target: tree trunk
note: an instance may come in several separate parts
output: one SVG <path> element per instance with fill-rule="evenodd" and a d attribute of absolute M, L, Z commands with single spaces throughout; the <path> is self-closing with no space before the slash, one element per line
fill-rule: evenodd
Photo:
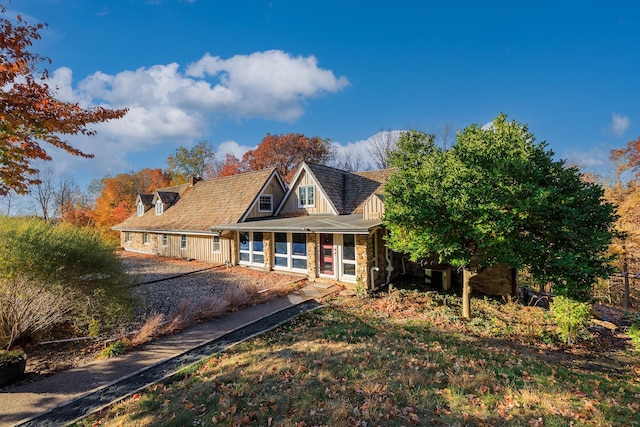
<path fill-rule="evenodd" d="M 462 316 L 465 318 L 470 318 L 471 314 L 471 310 L 470 306 L 471 302 L 471 293 L 472 289 L 471 287 L 470 280 L 473 275 L 471 271 L 467 265 L 463 270 L 463 291 L 462 300 L 463 298 Z"/>

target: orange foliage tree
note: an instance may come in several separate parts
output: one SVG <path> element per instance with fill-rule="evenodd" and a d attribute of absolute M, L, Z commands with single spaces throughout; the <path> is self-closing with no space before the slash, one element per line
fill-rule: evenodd
<path fill-rule="evenodd" d="M 234 154 L 226 154 L 225 161 L 218 169 L 218 177 L 222 177 L 234 175 L 248 171 L 248 166 L 237 158 Z"/>
<path fill-rule="evenodd" d="M 113 177 L 106 177 L 102 178 L 99 184 L 100 189 L 92 216 L 97 226 L 104 227 L 109 227 L 121 222 L 131 215 L 135 210 L 134 202 L 137 194 L 149 193 L 158 188 L 170 186 L 172 175 L 159 169 L 147 169 L 136 172 L 119 174 Z"/>
<path fill-rule="evenodd" d="M 618 206 L 618 215 L 620 216 L 617 222 L 617 228 L 624 233 L 624 238 L 620 243 L 624 248 L 620 250 L 626 252 L 633 259 L 640 261 L 640 212 L 637 207 L 640 206 L 640 137 L 636 140 L 629 142 L 625 148 L 613 150 L 611 152 L 611 160 L 615 162 L 616 179 L 613 184 L 607 188 L 606 196 Z M 623 174 L 629 171 L 635 172 L 635 176 L 627 181 L 622 179 Z"/>
<path fill-rule="evenodd" d="M 40 39 L 40 31 L 44 28 L 44 24 L 28 25 L 19 15 L 15 24 L 0 15 L 0 195 L 6 195 L 10 190 L 20 194 L 26 194 L 30 185 L 38 183 L 37 177 L 32 176 L 37 172 L 32 163 L 36 160 L 52 160 L 40 143 L 46 143 L 64 150 L 71 154 L 87 158 L 94 156 L 76 149 L 63 139 L 63 135 L 72 135 L 81 134 L 89 136 L 96 133 L 86 125 L 119 118 L 125 115 L 126 109 L 113 110 L 100 107 L 85 109 L 74 103 L 60 101 L 55 96 L 55 91 L 46 84 L 48 77 L 47 69 L 39 73 L 36 67 L 50 59 L 28 51 L 34 40 Z M 6 14 L 6 8 L 0 4 L 0 14 Z"/>
<path fill-rule="evenodd" d="M 244 154 L 242 162 L 249 171 L 260 170 L 267 168 L 276 167 L 278 171 L 287 181 L 291 180 L 298 164 L 303 161 L 321 164 L 326 164 L 333 158 L 333 152 L 330 139 L 325 139 L 315 136 L 310 138 L 302 134 L 294 133 L 280 135 L 267 134 L 255 150 L 250 150 Z"/>

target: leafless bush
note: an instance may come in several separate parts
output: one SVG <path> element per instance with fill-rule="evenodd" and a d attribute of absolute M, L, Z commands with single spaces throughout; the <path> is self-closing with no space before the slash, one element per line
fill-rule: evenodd
<path fill-rule="evenodd" d="M 244 306 L 248 304 L 259 294 L 259 290 L 258 286 L 254 283 L 248 283 L 241 286 L 236 286 L 225 289 L 224 294 L 224 298 L 228 300 L 231 307 L 240 307 Z"/>
<path fill-rule="evenodd" d="M 161 323 L 164 319 L 164 316 L 161 314 L 154 314 L 149 317 L 144 324 L 140 329 L 129 341 L 131 346 L 135 347 L 136 346 L 144 344 L 150 341 L 153 337 L 159 333 Z"/>
<path fill-rule="evenodd" d="M 200 304 L 198 317 L 203 320 L 207 319 L 211 319 L 219 316 L 227 312 L 229 308 L 229 301 L 223 297 L 213 296 L 206 299 Z"/>
<path fill-rule="evenodd" d="M 174 333 L 180 331 L 186 327 L 190 326 L 195 320 L 195 314 L 194 307 L 192 303 L 186 300 L 181 302 L 170 316 L 171 321 L 167 324 L 163 330 L 163 333 Z"/>
<path fill-rule="evenodd" d="M 54 326 L 67 321 L 74 306 L 73 301 L 73 295 L 68 292 L 57 292 L 44 286 L 39 282 L 22 277 L 6 278 L 0 279 L 0 343 L 3 347 L 10 348 L 13 343 L 20 340 L 27 340 L 36 334 L 50 329 Z"/>

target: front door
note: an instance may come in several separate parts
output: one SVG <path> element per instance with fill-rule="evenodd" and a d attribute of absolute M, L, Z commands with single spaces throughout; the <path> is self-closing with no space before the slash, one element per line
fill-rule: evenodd
<path fill-rule="evenodd" d="M 321 255 L 320 260 L 320 273 L 327 275 L 334 276 L 335 274 L 334 265 L 335 267 L 334 258 L 334 249 L 333 234 L 326 234 L 322 233 L 320 236 L 320 251 Z"/>

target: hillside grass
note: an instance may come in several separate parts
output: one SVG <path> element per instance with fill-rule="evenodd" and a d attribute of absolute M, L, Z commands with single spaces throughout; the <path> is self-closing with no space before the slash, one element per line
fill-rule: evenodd
<path fill-rule="evenodd" d="M 576 346 L 568 348 L 559 341 L 551 315 L 540 309 L 485 299 L 473 301 L 473 320 L 460 319 L 459 297 L 432 292 L 396 291 L 373 298 L 334 298 L 322 309 L 302 315 L 270 332 L 242 343 L 225 352 L 193 366 L 79 423 L 88 426 L 104 425 L 169 426 L 199 425 L 322 426 L 489 425 L 495 426 L 640 425 L 640 368 L 637 357 L 624 338 L 611 335 L 583 334 Z"/>

